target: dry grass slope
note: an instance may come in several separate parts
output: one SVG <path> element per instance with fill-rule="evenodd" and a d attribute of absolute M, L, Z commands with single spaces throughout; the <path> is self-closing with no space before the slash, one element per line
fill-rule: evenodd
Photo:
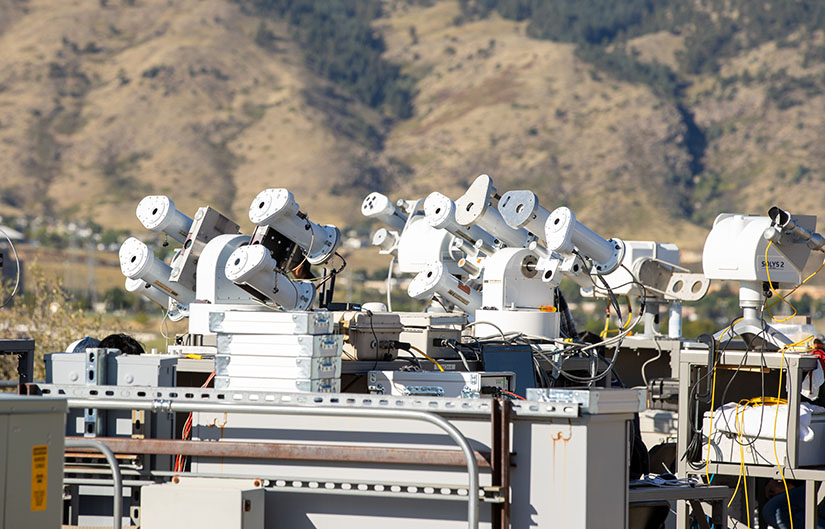
<path fill-rule="evenodd" d="M 823 95 L 789 79 L 823 75 L 823 66 L 806 64 L 800 50 L 769 43 L 724 63 L 719 75 L 692 78 L 685 103 L 707 138 L 703 174 L 691 175 L 691 155 L 686 146 L 687 127 L 680 110 L 645 86 L 619 81 L 576 57 L 573 45 L 528 39 L 524 25 L 495 16 L 455 27 L 458 2 L 386 2 L 386 14 L 374 24 L 387 40 L 389 56 L 418 80 L 414 116 L 387 129 L 377 114 L 335 94 L 335 89 L 307 71 L 286 27 L 267 21 L 265 28 L 273 35 L 265 47 L 255 42 L 262 21 L 233 3 L 190 0 L 0 0 L 0 156 L 5 162 L 0 188 L 0 211 L 31 211 L 100 219 L 113 226 L 138 230 L 132 209 L 142 194 L 169 193 L 185 212 L 210 202 L 248 228 L 246 208 L 259 189 L 274 186 L 292 188 L 304 208 L 318 221 L 359 225 L 359 195 L 372 185 L 384 185 L 392 196 L 422 196 L 437 188 L 456 198 L 478 173 L 491 173 L 500 189 L 531 188 L 547 208 L 570 204 L 581 219 L 609 236 L 677 241 L 685 248 L 700 248 L 713 215 L 702 217 L 699 225 L 686 220 L 683 206 L 688 192 L 698 208 L 762 213 L 774 202 L 796 211 L 818 212 L 825 185 Z M 628 43 L 640 60 L 675 65 L 681 37 L 659 32 Z M 382 146 L 366 143 L 351 127 L 352 119 L 387 133 Z"/>

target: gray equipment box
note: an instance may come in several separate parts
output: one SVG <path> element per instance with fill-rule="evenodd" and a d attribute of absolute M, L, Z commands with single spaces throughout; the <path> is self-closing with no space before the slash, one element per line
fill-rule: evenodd
<path fill-rule="evenodd" d="M 647 389 L 590 388 L 582 389 L 528 388 L 526 394 L 527 400 L 577 407 L 581 414 L 635 413 L 646 409 L 647 399 Z"/>
<path fill-rule="evenodd" d="M 46 382 L 51 384 L 82 385 L 108 385 L 150 387 L 174 387 L 176 383 L 176 369 L 178 358 L 172 355 L 125 355 L 116 350 L 89 349 L 82 353 L 53 353 L 44 355 L 46 368 Z M 142 420 L 128 411 L 106 411 L 71 409 L 66 422 L 66 436 L 130 436 L 136 433 L 155 438 L 172 438 L 174 423 L 173 414 L 162 413 L 152 414 L 152 419 L 148 421 Z M 170 456 L 151 456 L 159 465 L 168 463 Z M 96 355 L 97 363 L 89 362 L 90 355 Z M 95 373 L 90 373 L 90 365 L 94 365 Z M 140 432 L 135 430 L 139 424 Z"/>
<path fill-rule="evenodd" d="M 332 334 L 334 325 L 332 313 L 327 311 L 282 312 L 268 311 L 227 311 L 210 313 L 209 322 L 209 331 L 214 333 L 235 334 L 278 335 L 291 335 L 300 334 L 315 335 Z"/>
<path fill-rule="evenodd" d="M 0 394 L 0 468 L 3 474 L 0 484 L 0 527 L 19 529 L 56 529 L 60 528 L 63 504 L 62 500 L 65 420 L 67 407 L 64 399 Z"/>
<path fill-rule="evenodd" d="M 142 386 L 171 387 L 175 385 L 177 357 L 172 355 L 126 355 L 109 349 L 105 361 L 105 376 L 96 381 L 97 385 Z M 74 352 L 76 353 L 52 353 L 44 355 L 46 370 L 46 382 L 56 384 L 86 384 L 88 376 L 87 371 L 87 353 Z M 105 351 L 98 348 L 92 351 Z"/>
<path fill-rule="evenodd" d="M 483 395 L 493 395 L 497 390 L 512 391 L 515 384 L 515 375 L 511 372 L 461 372 L 449 371 L 445 372 L 433 371 L 368 371 L 368 387 L 371 393 L 399 396 L 431 396 L 455 398 L 479 398 Z"/>

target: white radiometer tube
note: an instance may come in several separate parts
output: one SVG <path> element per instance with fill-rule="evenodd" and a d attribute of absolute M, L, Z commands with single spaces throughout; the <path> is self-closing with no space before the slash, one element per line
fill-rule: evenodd
<path fill-rule="evenodd" d="M 464 226 L 458 223 L 455 217 L 456 205 L 450 198 L 438 192 L 431 192 L 424 201 L 424 209 L 426 221 L 434 228 L 445 230 L 455 236 L 463 239 L 473 245 L 480 244 L 481 249 L 488 253 L 492 252 L 496 246 L 495 237 L 477 225 Z"/>
<path fill-rule="evenodd" d="M 455 277 L 449 273 L 444 264 L 439 262 L 429 264 L 413 278 L 408 287 L 409 296 L 418 300 L 430 300 L 436 293 L 472 316 L 482 305 L 482 294 L 461 282 Z"/>
<path fill-rule="evenodd" d="M 138 239 L 131 237 L 122 244 L 119 253 L 121 270 L 124 276 L 131 279 L 140 279 L 152 285 L 184 305 L 188 305 L 195 300 L 195 292 L 175 282 L 170 281 L 171 267 L 155 257 L 152 249 Z"/>
<path fill-rule="evenodd" d="M 170 297 L 164 292 L 141 279 L 136 279 L 126 278 L 125 283 L 125 287 L 128 292 L 141 295 L 165 309 L 167 310 Z"/>
<path fill-rule="evenodd" d="M 125 287 L 128 292 L 134 293 L 145 297 L 167 311 L 167 319 L 177 322 L 188 316 L 188 306 L 182 306 L 175 300 L 169 297 L 165 292 L 141 279 L 134 279 L 126 278 Z"/>
<path fill-rule="evenodd" d="M 249 210 L 249 219 L 258 226 L 269 226 L 294 242 L 306 252 L 308 262 L 315 265 L 323 263 L 330 259 L 341 241 L 340 231 L 333 225 L 319 225 L 311 221 L 301 212 L 299 206 L 291 192 L 284 188 L 270 188 L 260 192 L 251 203 Z"/>
<path fill-rule="evenodd" d="M 389 198 L 381 193 L 377 192 L 373 192 L 366 196 L 362 203 L 361 210 L 362 215 L 369 218 L 375 218 L 383 222 L 398 233 L 402 232 L 406 224 L 407 218 L 394 206 Z"/>
<path fill-rule="evenodd" d="M 226 278 L 239 285 L 245 285 L 252 288 L 262 296 L 288 311 L 301 311 L 308 310 L 314 301 L 316 289 L 311 283 L 303 281 L 292 281 L 276 269 L 277 265 L 267 249 L 259 244 L 238 247 L 230 256 L 225 267 Z"/>
<path fill-rule="evenodd" d="M 397 232 L 387 230 L 386 228 L 379 228 L 373 235 L 371 241 L 372 245 L 379 247 L 381 251 L 389 253 L 391 251 L 397 246 L 398 240 Z"/>
<path fill-rule="evenodd" d="M 543 241 L 545 237 L 545 225 L 550 212 L 539 204 L 538 197 L 530 190 L 514 190 L 504 193 L 498 204 L 499 212 L 507 224 L 514 229 L 525 228 Z"/>
<path fill-rule="evenodd" d="M 181 244 L 185 242 L 192 224 L 193 220 L 176 209 L 174 203 L 169 197 L 158 195 L 144 197 L 137 206 L 136 216 L 147 230 L 158 232 L 163 232 Z"/>
<path fill-rule="evenodd" d="M 577 249 L 580 254 L 592 260 L 594 264 L 594 271 L 600 274 L 607 274 L 615 270 L 622 261 L 625 251 L 625 243 L 619 239 L 606 240 L 575 219 L 575 214 L 568 207 L 559 207 L 552 212 L 547 219 L 545 227 L 545 235 L 548 250 L 570 255 Z"/>
<path fill-rule="evenodd" d="M 457 222 L 463 226 L 470 226 L 475 225 L 489 233 L 498 240 L 511 247 L 526 247 L 532 239 L 528 231 L 523 229 L 514 229 L 506 223 L 496 208 L 498 197 L 496 190 L 492 183 L 492 179 L 488 175 L 484 174 L 479 176 L 461 197 L 455 203 L 456 208 L 455 217 Z"/>

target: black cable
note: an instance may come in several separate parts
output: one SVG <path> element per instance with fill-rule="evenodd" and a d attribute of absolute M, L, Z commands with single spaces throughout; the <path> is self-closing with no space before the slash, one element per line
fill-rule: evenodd
<path fill-rule="evenodd" d="M 369 317 L 370 328 L 374 339 L 375 348 L 376 352 L 376 356 L 375 363 L 372 370 L 376 370 L 378 365 L 380 349 L 379 345 L 379 341 L 375 332 L 373 324 L 373 312 L 368 309 L 362 309 L 362 311 L 366 313 Z"/>
<path fill-rule="evenodd" d="M 727 400 L 726 396 L 728 391 L 731 386 L 733 381 L 739 373 L 746 360 L 750 350 L 750 346 L 748 346 L 739 364 L 723 390 L 721 399 L 723 407 Z M 762 319 L 761 331 L 756 337 L 763 335 L 760 354 L 761 364 L 766 368 L 766 363 L 764 358 L 765 348 L 765 336 L 767 336 L 767 323 Z M 765 397 L 765 389 L 764 370 L 760 369 L 761 389 L 761 396 L 763 404 Z M 742 443 L 737 435 L 733 440 L 739 444 L 746 447 L 755 444 L 758 439 L 758 436 L 753 437 L 751 441 Z M 760 410 L 760 421 L 759 432 L 761 433 L 762 426 L 764 419 L 764 404 Z M 731 431 L 728 417 L 723 412 L 722 416 L 729 431 Z"/>

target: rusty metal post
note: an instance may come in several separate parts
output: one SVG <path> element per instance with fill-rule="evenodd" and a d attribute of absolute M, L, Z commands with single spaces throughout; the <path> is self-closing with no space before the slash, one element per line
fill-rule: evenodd
<path fill-rule="evenodd" d="M 499 502 L 494 504 L 492 508 L 492 527 L 496 529 L 510 529 L 510 523 L 510 429 L 510 417 L 511 407 L 509 399 L 493 399 L 493 405 L 491 411 L 491 439 L 492 443 L 491 466 L 491 485 L 499 489 Z"/>

